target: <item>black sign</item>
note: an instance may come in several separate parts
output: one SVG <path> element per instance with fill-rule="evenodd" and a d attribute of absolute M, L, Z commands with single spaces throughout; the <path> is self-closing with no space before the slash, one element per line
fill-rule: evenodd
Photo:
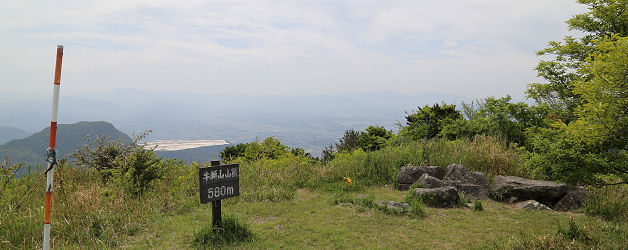
<path fill-rule="evenodd" d="M 232 197 L 239 196 L 239 164 L 231 164 L 229 165 L 222 165 L 211 167 L 199 168 L 200 198 L 201 204 Z"/>

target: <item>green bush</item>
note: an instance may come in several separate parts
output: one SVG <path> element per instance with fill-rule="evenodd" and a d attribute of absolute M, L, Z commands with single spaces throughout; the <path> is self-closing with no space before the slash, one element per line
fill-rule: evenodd
<path fill-rule="evenodd" d="M 117 167 L 113 172 L 114 182 L 125 189 L 128 192 L 134 195 L 141 195 L 148 188 L 152 181 L 161 177 L 163 173 L 160 168 L 161 158 L 157 157 L 156 153 L 152 150 L 136 147 L 130 154 L 123 158 L 116 159 Z"/>
<path fill-rule="evenodd" d="M 474 208 L 473 206 L 474 211 L 482 211 L 484 210 L 483 205 L 481 200 L 476 200 L 474 203 Z"/>
<path fill-rule="evenodd" d="M 216 228 L 211 225 L 208 225 L 202 228 L 194 234 L 194 238 L 192 243 L 194 247 L 201 249 L 221 247 L 235 243 L 250 240 L 253 238 L 253 234 L 248 225 L 242 222 L 234 216 L 228 215 L 222 217 L 222 221 Z"/>

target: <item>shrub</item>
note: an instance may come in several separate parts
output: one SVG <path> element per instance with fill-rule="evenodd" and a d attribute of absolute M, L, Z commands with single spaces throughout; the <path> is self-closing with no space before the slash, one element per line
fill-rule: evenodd
<path fill-rule="evenodd" d="M 474 208 L 473 206 L 474 211 L 483 211 L 484 209 L 483 210 L 483 205 L 481 200 L 476 200 L 474 203 Z"/>
<path fill-rule="evenodd" d="M 157 158 L 156 153 L 152 150 L 136 147 L 130 154 L 123 158 L 119 158 L 116 162 L 118 167 L 113 172 L 113 177 L 115 178 L 115 182 L 118 184 L 131 194 L 140 195 L 147 189 L 152 181 L 161 177 L 162 176 L 162 172 L 160 168 L 161 158 Z"/>
<path fill-rule="evenodd" d="M 209 225 L 202 228 L 194 234 L 194 238 L 192 243 L 196 248 L 203 249 L 211 247 L 217 247 L 245 241 L 249 240 L 253 238 L 253 234 L 249 228 L 249 226 L 232 215 L 222 216 L 222 222 L 216 227 Z"/>
<path fill-rule="evenodd" d="M 94 168 L 100 175 L 104 184 L 112 177 L 113 173 L 120 165 L 116 162 L 125 157 L 135 149 L 142 147 L 137 143 L 153 131 L 148 130 L 138 135 L 134 135 L 132 142 L 127 142 L 121 139 L 115 140 L 108 136 L 103 137 L 97 136 L 95 143 L 90 143 L 90 139 L 88 135 L 86 138 L 88 142 L 83 147 L 77 148 L 70 155 L 76 162 L 79 165 Z"/>

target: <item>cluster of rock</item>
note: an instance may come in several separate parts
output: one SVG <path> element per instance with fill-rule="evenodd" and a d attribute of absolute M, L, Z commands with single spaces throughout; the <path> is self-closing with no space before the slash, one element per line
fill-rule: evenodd
<path fill-rule="evenodd" d="M 553 209 L 559 211 L 570 211 L 581 207 L 588 198 L 588 191 L 583 188 L 570 188 L 565 184 L 548 181 L 534 180 L 513 176 L 495 176 L 493 186 L 489 182 L 487 177 L 482 172 L 470 172 L 463 166 L 459 164 L 451 164 L 445 169 L 438 166 L 405 166 L 398 173 L 399 190 L 407 190 L 413 185 L 418 187 L 411 191 L 415 197 L 421 198 L 426 205 L 436 207 L 453 207 L 460 204 L 460 197 L 458 192 L 462 192 L 465 196 L 476 200 L 488 198 L 498 201 L 521 202 L 517 205 L 524 208 L 543 209 Z"/>

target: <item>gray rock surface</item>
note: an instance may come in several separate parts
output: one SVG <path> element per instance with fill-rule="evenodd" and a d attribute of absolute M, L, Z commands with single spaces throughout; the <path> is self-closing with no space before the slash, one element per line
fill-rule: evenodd
<path fill-rule="evenodd" d="M 497 175 L 494 180 L 495 184 L 493 189 L 488 195 L 493 199 L 499 201 L 513 200 L 513 196 L 517 200 L 535 200 L 548 206 L 552 207 L 567 193 L 568 189 L 567 185 L 565 184 L 548 181 L 534 180 L 513 176 L 503 176 Z"/>
<path fill-rule="evenodd" d="M 425 188 L 438 188 L 444 186 L 443 181 L 435 177 L 431 176 L 427 173 L 425 173 L 414 183 L 416 184 L 420 184 Z"/>
<path fill-rule="evenodd" d="M 554 210 L 559 211 L 570 211 L 581 208 L 588 200 L 590 196 L 589 191 L 585 188 L 579 187 L 574 188 L 569 188 L 568 192 L 554 205 Z"/>
<path fill-rule="evenodd" d="M 407 212 L 411 211 L 410 205 L 404 202 L 388 201 L 380 201 L 379 203 L 378 201 L 378 206 L 382 207 L 386 207 L 386 211 L 387 210 L 402 212 Z"/>
<path fill-rule="evenodd" d="M 528 200 L 526 201 L 515 204 L 517 205 L 515 206 L 521 209 L 540 210 L 552 210 L 552 209 L 545 205 L 534 200 Z"/>
<path fill-rule="evenodd" d="M 415 188 L 413 196 L 418 199 L 422 199 L 423 203 L 428 206 L 435 207 L 447 208 L 459 206 L 460 202 L 460 198 L 458 194 L 458 190 L 454 187 L 448 186 L 450 187 L 432 188 L 431 189 L 425 188 Z"/>
<path fill-rule="evenodd" d="M 487 177 L 483 173 L 479 172 L 471 172 L 466 169 L 463 165 L 457 164 L 450 164 L 447 168 L 446 174 L 444 178 L 444 186 L 455 186 L 457 189 L 473 199 L 485 199 L 490 189 L 490 183 Z"/>
<path fill-rule="evenodd" d="M 400 189 L 405 188 L 405 191 L 413 183 L 419 179 L 424 173 L 428 173 L 429 175 L 440 179 L 444 177 L 445 173 L 444 169 L 438 166 L 404 166 L 398 173 L 398 182 L 400 185 Z"/>

